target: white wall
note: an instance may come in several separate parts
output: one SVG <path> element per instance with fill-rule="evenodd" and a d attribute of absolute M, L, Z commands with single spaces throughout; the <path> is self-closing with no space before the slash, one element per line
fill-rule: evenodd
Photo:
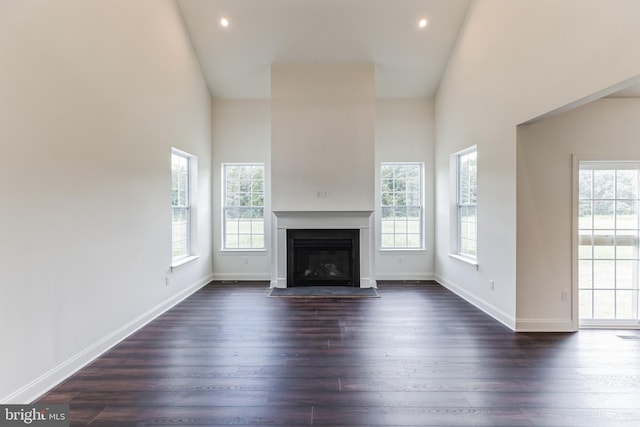
<path fill-rule="evenodd" d="M 0 140 L 2 145 L 0 247 L 0 317 L 2 350 L 0 354 L 0 402 L 27 403 L 135 329 L 181 297 L 206 282 L 211 272 L 210 98 L 173 0 L 54 1 L 7 0 L 0 2 Z M 170 152 L 172 145 L 198 156 L 199 166 L 198 222 L 200 259 L 171 274 L 168 287 L 165 282 L 171 265 Z"/>
<path fill-rule="evenodd" d="M 376 99 L 375 136 L 375 179 L 376 206 L 378 206 L 379 179 L 378 175 L 380 162 L 402 161 L 425 161 L 425 223 L 426 251 L 376 251 L 376 278 L 381 279 L 399 279 L 412 280 L 433 278 L 434 215 L 433 138 L 434 129 L 433 100 L 424 98 L 410 99 Z M 225 162 L 264 162 L 270 171 L 271 117 L 270 100 L 230 100 L 214 99 L 212 106 L 213 205 L 214 277 L 221 280 L 265 280 L 269 278 L 271 252 L 239 251 L 221 251 L 222 232 L 221 219 L 221 204 L 222 190 L 220 165 Z M 267 247 L 269 248 L 271 230 L 267 228 Z M 268 178 L 267 195 L 270 195 Z M 379 218 L 379 207 L 375 215 Z"/>
<path fill-rule="evenodd" d="M 273 64 L 271 71 L 272 90 L 271 105 L 272 122 L 271 137 L 272 206 L 274 211 L 317 211 L 338 210 L 343 211 L 374 210 L 375 79 L 375 68 L 373 64 Z"/>
<path fill-rule="evenodd" d="M 640 74 L 640 56 L 635 54 L 640 33 L 640 2 L 633 0 L 567 0 L 560 2 L 553 0 L 481 0 L 473 3 L 440 87 L 436 99 L 436 275 L 440 282 L 514 329 L 516 325 L 516 188 L 516 125 L 566 105 Z M 477 271 L 448 256 L 450 241 L 449 199 L 449 158 L 451 154 L 472 145 L 478 146 L 478 257 L 479 267 Z M 495 280 L 495 291 L 491 290 L 488 280 Z"/>
<path fill-rule="evenodd" d="M 517 271 L 518 291 L 517 298 L 518 330 L 573 330 L 571 301 L 561 301 L 561 292 L 565 290 L 572 291 L 572 192 L 572 154 L 605 160 L 640 160 L 640 99 L 603 99 L 560 115 L 518 129 L 517 224 L 517 244 L 518 256 Z"/>
<path fill-rule="evenodd" d="M 377 99 L 376 104 L 375 172 L 376 214 L 376 229 L 380 230 L 380 183 L 379 175 L 381 162 L 424 162 L 425 182 L 424 217 L 425 250 L 415 251 L 380 250 L 379 233 L 375 236 L 376 244 L 375 263 L 377 280 L 424 280 L 433 279 L 434 273 L 434 152 L 434 121 L 433 100 L 425 98 L 408 98 L 406 99 Z"/>
<path fill-rule="evenodd" d="M 212 105 L 213 210 L 214 278 L 221 280 L 268 280 L 270 276 L 270 251 L 222 251 L 222 163 L 265 163 L 266 179 L 266 188 L 265 230 L 266 248 L 270 247 L 270 142 L 271 117 L 270 112 L 270 100 L 225 100 L 215 99 Z"/>

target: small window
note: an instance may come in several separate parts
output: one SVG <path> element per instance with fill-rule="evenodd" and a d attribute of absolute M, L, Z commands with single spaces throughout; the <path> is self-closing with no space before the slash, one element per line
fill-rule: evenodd
<path fill-rule="evenodd" d="M 172 149 L 171 160 L 172 182 L 172 259 L 174 262 L 192 255 L 192 224 L 193 208 L 192 204 L 193 182 L 193 176 L 195 168 L 195 157 L 176 149 Z"/>
<path fill-rule="evenodd" d="M 476 146 L 472 148 L 456 154 L 457 178 L 457 195 L 456 199 L 457 213 L 457 254 L 474 259 L 477 257 L 477 153 Z"/>
<path fill-rule="evenodd" d="M 423 249 L 423 163 L 382 163 L 380 173 L 381 181 L 380 186 L 381 208 L 381 228 L 380 245 L 381 249 Z"/>
<path fill-rule="evenodd" d="M 223 250 L 265 250 L 265 222 L 264 217 L 265 195 L 264 191 L 265 181 L 264 164 L 223 164 Z"/>

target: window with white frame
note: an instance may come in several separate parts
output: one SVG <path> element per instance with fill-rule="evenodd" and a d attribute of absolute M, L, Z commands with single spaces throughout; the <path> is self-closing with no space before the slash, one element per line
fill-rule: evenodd
<path fill-rule="evenodd" d="M 171 158 L 172 188 L 171 187 L 172 201 L 172 259 L 174 262 L 188 257 L 192 255 L 192 218 L 193 214 L 192 197 L 196 158 L 189 154 L 176 149 L 172 149 Z"/>
<path fill-rule="evenodd" d="M 380 249 L 423 249 L 424 245 L 423 226 L 423 163 L 404 162 L 402 163 L 381 163 L 380 174 L 381 226 Z"/>
<path fill-rule="evenodd" d="M 578 240 L 577 253 L 578 261 L 579 317 L 581 325 L 637 326 L 640 319 L 639 301 L 640 227 L 640 163 L 632 161 L 580 161 L 578 180 Z"/>
<path fill-rule="evenodd" d="M 264 218 L 265 198 L 265 171 L 264 164 L 235 164 L 230 163 L 222 165 L 223 177 L 223 250 L 258 250 L 265 249 L 265 222 Z"/>
<path fill-rule="evenodd" d="M 475 146 L 471 148 L 456 154 L 457 195 L 456 199 L 457 213 L 457 254 L 474 259 L 477 257 L 477 150 Z"/>

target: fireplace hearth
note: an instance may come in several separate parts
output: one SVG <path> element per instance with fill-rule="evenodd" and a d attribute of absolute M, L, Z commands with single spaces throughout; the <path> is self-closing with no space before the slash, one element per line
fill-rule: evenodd
<path fill-rule="evenodd" d="M 325 285 L 348 286 L 360 287 L 359 244 L 359 229 L 288 229 L 287 234 L 287 286 L 314 286 Z"/>

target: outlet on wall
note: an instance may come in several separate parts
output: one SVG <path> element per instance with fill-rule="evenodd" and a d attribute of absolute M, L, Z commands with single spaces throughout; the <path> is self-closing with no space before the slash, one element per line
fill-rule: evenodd
<path fill-rule="evenodd" d="M 165 280 L 165 286 L 169 286 L 170 285 L 171 277 L 170 275 L 166 275 Z"/>
<path fill-rule="evenodd" d="M 491 291 L 494 291 L 495 289 L 495 285 L 494 280 L 490 279 L 492 280 L 489 280 L 490 288 Z"/>
<path fill-rule="evenodd" d="M 569 297 L 568 298 L 569 292 L 569 291 L 565 289 L 564 288 L 561 292 L 561 301 L 568 301 Z"/>

